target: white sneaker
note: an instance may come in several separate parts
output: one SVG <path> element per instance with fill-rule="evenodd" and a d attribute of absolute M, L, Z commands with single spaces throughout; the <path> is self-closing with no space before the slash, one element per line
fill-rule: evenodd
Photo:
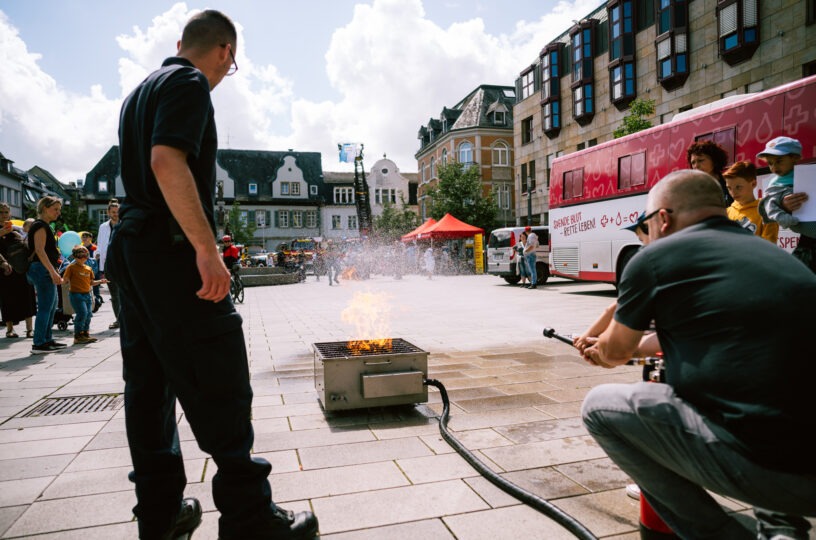
<path fill-rule="evenodd" d="M 639 486 L 636 484 L 630 484 L 626 486 L 626 495 L 631 498 L 636 500 L 640 500 L 640 496 L 641 492 Z"/>

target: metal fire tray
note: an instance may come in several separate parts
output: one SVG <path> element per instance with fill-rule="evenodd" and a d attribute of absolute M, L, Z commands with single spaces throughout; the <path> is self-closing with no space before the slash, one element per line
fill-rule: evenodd
<path fill-rule="evenodd" d="M 328 411 L 421 403 L 427 402 L 427 388 L 422 382 L 427 376 L 427 352 L 404 340 L 395 337 L 388 348 L 371 343 L 371 349 L 359 351 L 352 350 L 347 341 L 318 343 L 313 343 L 315 386 L 324 409 Z"/>

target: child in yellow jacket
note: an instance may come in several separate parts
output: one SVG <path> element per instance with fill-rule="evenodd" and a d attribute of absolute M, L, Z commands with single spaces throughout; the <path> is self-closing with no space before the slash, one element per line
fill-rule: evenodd
<path fill-rule="evenodd" d="M 749 161 L 741 161 L 735 163 L 722 173 L 729 193 L 734 201 L 727 209 L 727 215 L 729 219 L 739 222 L 743 227 L 749 229 L 756 235 L 766 239 L 773 243 L 777 243 L 779 227 L 778 223 L 774 222 L 763 223 L 758 210 L 759 201 L 755 198 L 754 191 L 757 185 L 756 167 Z"/>

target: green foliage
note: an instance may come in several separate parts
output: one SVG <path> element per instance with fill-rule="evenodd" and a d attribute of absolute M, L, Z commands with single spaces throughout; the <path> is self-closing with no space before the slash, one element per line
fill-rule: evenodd
<path fill-rule="evenodd" d="M 247 245 L 253 243 L 253 236 L 257 228 L 254 224 L 245 225 L 240 218 L 241 211 L 239 202 L 235 201 L 229 211 L 227 217 L 227 222 L 225 225 L 225 232 L 231 235 L 234 243 L 238 244 Z"/>
<path fill-rule="evenodd" d="M 655 110 L 655 100 L 637 98 L 630 103 L 629 109 L 629 113 L 623 118 L 621 126 L 614 130 L 613 137 L 618 138 L 650 128 L 653 124 L 648 120 L 644 119 L 644 116 L 650 116 L 654 114 Z"/>
<path fill-rule="evenodd" d="M 447 213 L 466 223 L 482 228 L 486 231 L 492 230 L 495 226 L 495 220 L 498 210 L 495 200 L 491 197 L 485 197 L 483 193 L 479 166 L 464 167 L 462 163 L 450 163 L 446 165 L 440 165 L 437 170 L 439 179 L 437 186 L 428 191 L 432 200 L 431 215 L 434 219 L 441 219 Z"/>
<path fill-rule="evenodd" d="M 417 227 L 419 223 L 419 216 L 407 206 L 403 197 L 401 201 L 401 208 L 388 202 L 383 203 L 384 208 L 382 214 L 378 216 L 374 216 L 373 223 L 373 230 L 376 237 L 384 242 L 391 242 L 395 240 L 399 240 L 401 237 Z"/>
<path fill-rule="evenodd" d="M 93 233 L 95 241 L 97 235 L 98 225 L 92 222 L 87 212 L 80 209 L 80 201 L 76 193 L 73 193 L 71 201 L 65 201 L 61 209 L 61 215 L 56 224 L 56 230 L 81 232 L 86 231 Z"/>

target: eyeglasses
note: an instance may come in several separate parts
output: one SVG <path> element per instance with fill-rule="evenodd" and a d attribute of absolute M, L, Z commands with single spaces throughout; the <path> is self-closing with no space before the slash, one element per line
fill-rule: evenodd
<path fill-rule="evenodd" d="M 220 44 L 221 47 L 225 47 L 229 46 L 228 52 L 229 52 L 232 62 L 232 63 L 225 76 L 230 76 L 236 73 L 238 69 L 237 63 L 234 56 L 232 49 L 232 45 L 224 43 L 225 44 Z"/>
<path fill-rule="evenodd" d="M 669 208 L 659 208 L 654 211 L 644 216 L 639 222 L 637 226 L 644 234 L 648 234 L 649 230 L 646 222 L 656 215 L 662 210 L 664 210 L 669 214 L 673 213 L 673 210 Z"/>

